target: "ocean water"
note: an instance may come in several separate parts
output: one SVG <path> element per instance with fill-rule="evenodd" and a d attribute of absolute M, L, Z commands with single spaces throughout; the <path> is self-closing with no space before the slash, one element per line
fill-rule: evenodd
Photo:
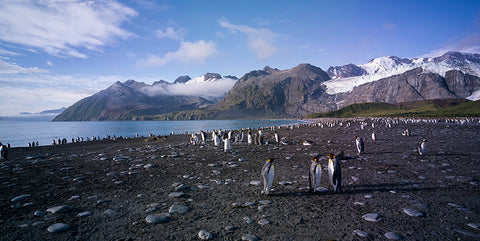
<path fill-rule="evenodd" d="M 13 147 L 27 147 L 29 142 L 38 141 L 39 145 L 51 145 L 53 139 L 66 138 L 70 143 L 72 138 L 80 137 L 87 138 L 98 137 L 103 138 L 107 135 L 114 136 L 133 137 L 137 135 L 143 136 L 147 136 L 151 133 L 155 135 L 166 135 L 172 133 L 179 134 L 204 131 L 210 131 L 214 129 L 227 129 L 254 128 L 304 123 L 304 121 L 298 120 L 210 120 L 188 121 L 112 121 L 90 122 L 60 122 L 24 120 L 0 120 L 0 141 L 4 144 L 8 143 Z"/>

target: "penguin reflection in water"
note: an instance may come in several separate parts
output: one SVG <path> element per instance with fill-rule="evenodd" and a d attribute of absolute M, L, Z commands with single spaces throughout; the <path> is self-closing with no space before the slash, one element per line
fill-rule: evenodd
<path fill-rule="evenodd" d="M 274 166 L 273 162 L 274 160 L 273 158 L 269 158 L 264 165 L 262 169 L 261 174 L 263 184 L 263 188 L 262 193 L 268 195 L 269 195 L 271 187 L 273 182 L 274 174 Z"/>
<path fill-rule="evenodd" d="M 310 192 L 316 192 L 317 188 L 319 187 L 322 173 L 321 166 L 319 158 L 319 156 L 315 156 L 311 164 L 309 172 L 309 178 Z"/>
<path fill-rule="evenodd" d="M 336 157 L 335 155 L 331 154 L 327 154 L 328 159 L 329 157 L 328 164 L 328 172 L 330 181 L 332 186 L 333 186 L 334 192 L 343 192 L 341 185 L 341 174 L 340 161 L 340 157 Z"/>

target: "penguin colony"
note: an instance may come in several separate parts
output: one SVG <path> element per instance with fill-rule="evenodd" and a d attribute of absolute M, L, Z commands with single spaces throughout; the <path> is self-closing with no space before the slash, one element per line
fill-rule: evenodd
<path fill-rule="evenodd" d="M 270 127 L 273 135 L 269 138 L 266 138 L 264 129 L 260 128 L 257 130 L 252 129 L 226 130 L 213 130 L 211 133 L 212 136 L 211 141 L 215 147 L 220 147 L 223 141 L 223 152 L 232 152 L 232 147 L 231 143 L 239 143 L 243 142 L 245 133 L 247 135 L 246 142 L 249 145 L 281 144 L 286 145 L 291 144 L 284 139 L 281 139 L 275 127 Z M 343 193 L 342 180 L 341 160 L 349 159 L 354 157 L 343 157 L 343 151 L 336 155 L 332 154 L 316 155 L 311 162 L 308 172 L 309 191 L 315 193 L 320 186 L 322 174 L 322 162 L 327 161 L 324 164 L 328 172 L 329 183 L 335 193 Z M 262 186 L 261 193 L 267 195 L 271 194 L 272 187 L 274 176 L 274 159 L 273 157 L 266 160 L 260 173 Z M 371 123 L 371 140 L 374 141 L 378 138 L 374 129 L 376 124 L 383 121 L 386 128 L 392 128 L 392 126 L 402 121 L 406 123 L 410 122 L 413 123 L 421 121 L 439 121 L 437 120 L 404 119 L 400 118 L 396 119 L 380 118 Z M 348 121 L 344 123 L 340 121 L 324 122 L 292 125 L 286 128 L 292 129 L 304 125 L 314 125 L 321 128 L 347 125 L 347 127 L 351 125 L 353 121 Z M 355 136 L 354 146 L 358 155 L 365 154 L 365 143 L 363 138 L 359 136 Z M 206 131 L 200 131 L 201 141 L 192 132 L 191 142 L 193 145 L 206 144 L 210 141 L 206 136 Z M 417 146 L 418 155 L 425 155 L 426 151 L 426 144 L 427 140 L 423 139 Z M 305 146 L 312 146 L 317 145 L 314 141 L 305 140 L 300 143 Z M 403 136 L 412 136 L 412 132 L 407 129 L 399 133 Z M 368 126 L 366 122 L 360 120 L 360 130 L 365 130 Z"/>

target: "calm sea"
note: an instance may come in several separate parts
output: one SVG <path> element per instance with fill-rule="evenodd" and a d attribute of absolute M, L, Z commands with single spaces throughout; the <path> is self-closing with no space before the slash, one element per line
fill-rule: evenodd
<path fill-rule="evenodd" d="M 179 134 L 204 131 L 210 131 L 214 129 L 227 129 L 254 128 L 304 123 L 302 120 L 211 120 L 189 121 L 112 121 L 90 122 L 56 122 L 46 121 L 14 120 L 0 120 L 0 141 L 4 144 L 9 143 L 13 147 L 27 147 L 29 142 L 38 141 L 40 145 L 50 145 L 53 139 L 65 138 L 70 142 L 72 138 L 80 137 L 89 138 L 100 136 L 102 139 L 107 135 L 114 136 L 133 137 L 137 135 L 143 136 L 147 136 L 151 133 L 157 135 L 164 135 L 172 133 Z"/>

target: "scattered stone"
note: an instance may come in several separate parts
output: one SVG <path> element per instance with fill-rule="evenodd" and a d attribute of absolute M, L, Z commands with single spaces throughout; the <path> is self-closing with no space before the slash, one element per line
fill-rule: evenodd
<path fill-rule="evenodd" d="M 33 215 L 35 216 L 42 217 L 46 215 L 46 213 L 42 211 L 37 211 L 39 210 L 35 211 Z"/>
<path fill-rule="evenodd" d="M 278 183 L 281 185 L 285 185 L 283 186 L 290 185 L 293 183 L 291 181 L 282 181 Z"/>
<path fill-rule="evenodd" d="M 361 180 L 358 178 L 359 177 L 353 176 L 351 177 L 354 182 Z"/>
<path fill-rule="evenodd" d="M 173 197 L 177 198 L 182 197 L 185 195 L 184 192 L 173 192 L 171 193 L 167 196 L 172 197 Z"/>
<path fill-rule="evenodd" d="M 225 229 L 226 231 L 231 232 L 237 229 L 237 227 L 233 226 L 226 226 Z"/>
<path fill-rule="evenodd" d="M 480 223 L 469 223 L 466 225 L 474 229 L 480 230 Z"/>
<path fill-rule="evenodd" d="M 243 204 L 240 202 L 236 202 L 232 203 L 232 205 L 234 208 L 237 207 L 241 207 Z"/>
<path fill-rule="evenodd" d="M 354 205 L 358 205 L 363 206 L 365 205 L 365 202 L 358 202 L 358 201 L 354 203 Z"/>
<path fill-rule="evenodd" d="M 15 197 L 12 199 L 11 200 L 12 202 L 21 201 L 30 196 L 32 195 L 30 194 L 26 194 L 22 195 Z"/>
<path fill-rule="evenodd" d="M 182 183 L 176 183 L 172 184 L 172 186 L 173 187 L 175 191 L 186 190 L 190 189 L 191 188 L 187 185 Z"/>
<path fill-rule="evenodd" d="M 381 220 L 380 215 L 375 213 L 368 213 L 364 215 L 363 214 L 362 218 L 367 221 L 373 222 L 377 222 Z"/>
<path fill-rule="evenodd" d="M 92 212 L 88 211 L 84 211 L 86 212 L 82 212 L 77 215 L 79 217 L 84 217 L 92 215 Z"/>
<path fill-rule="evenodd" d="M 464 235 L 476 238 L 480 238 L 480 234 L 474 233 L 470 231 L 465 230 L 457 228 L 454 228 L 454 232 L 455 231 Z"/>
<path fill-rule="evenodd" d="M 183 205 L 179 205 L 176 204 L 172 205 L 169 209 L 169 213 L 178 213 L 182 214 L 187 212 L 191 209 L 188 207 Z"/>
<path fill-rule="evenodd" d="M 245 206 L 247 206 L 251 207 L 256 205 L 256 203 L 254 202 L 247 202 L 246 201 Z"/>
<path fill-rule="evenodd" d="M 266 219 L 262 219 L 258 221 L 258 224 L 262 225 L 262 226 L 270 224 L 270 222 Z"/>
<path fill-rule="evenodd" d="M 245 162 L 248 161 L 244 158 L 239 158 L 238 161 L 241 162 Z"/>
<path fill-rule="evenodd" d="M 398 240 L 402 240 L 403 238 L 402 236 L 396 233 L 392 232 L 386 232 L 384 236 L 388 239 Z"/>
<path fill-rule="evenodd" d="M 374 196 L 369 194 L 364 196 L 366 199 L 370 199 L 374 198 Z"/>
<path fill-rule="evenodd" d="M 250 182 L 250 185 L 259 186 L 261 185 L 261 181 L 257 180 L 254 180 Z"/>
<path fill-rule="evenodd" d="M 80 198 L 80 196 L 76 195 L 75 195 L 68 199 L 69 201 L 74 200 Z"/>
<path fill-rule="evenodd" d="M 403 212 L 410 216 L 415 217 L 422 217 L 425 215 L 422 212 L 416 209 L 410 208 L 403 208 Z"/>
<path fill-rule="evenodd" d="M 362 237 L 369 237 L 370 235 L 368 232 L 357 229 L 356 228 L 353 232 L 359 236 Z"/>
<path fill-rule="evenodd" d="M 162 214 L 158 215 L 148 215 L 145 220 L 146 220 L 146 222 L 155 224 L 164 223 L 168 221 L 170 216 L 169 214 Z"/>
<path fill-rule="evenodd" d="M 254 235 L 250 234 L 243 234 L 241 238 L 242 240 L 247 241 L 257 241 L 258 239 L 259 238 Z"/>
<path fill-rule="evenodd" d="M 200 189 L 209 189 L 210 187 L 211 186 L 200 184 L 196 186 Z"/>
<path fill-rule="evenodd" d="M 213 238 L 213 235 L 207 231 L 203 230 L 201 230 L 200 232 L 199 230 L 198 237 L 202 240 L 209 240 Z"/>
<path fill-rule="evenodd" d="M 246 216 L 242 218 L 244 219 L 243 220 L 248 224 L 251 224 L 255 221 L 250 218 Z"/>
<path fill-rule="evenodd" d="M 57 223 L 50 225 L 47 229 L 47 231 L 53 233 L 57 233 L 67 231 L 70 227 L 70 226 L 64 223 Z"/>
<path fill-rule="evenodd" d="M 262 200 L 258 202 L 263 205 L 268 205 L 272 203 L 270 200 Z"/>
<path fill-rule="evenodd" d="M 145 169 L 150 169 L 148 168 L 156 167 L 156 165 L 154 164 L 147 164 L 143 166 Z"/>
<path fill-rule="evenodd" d="M 55 214 L 61 213 L 65 213 L 70 212 L 73 208 L 71 206 L 65 205 L 61 205 L 63 206 L 59 206 L 48 208 L 47 211 L 48 212 Z"/>
<path fill-rule="evenodd" d="M 323 187 L 319 187 L 315 190 L 318 192 L 322 192 L 322 193 L 330 191 L 328 189 L 328 188 Z"/>

